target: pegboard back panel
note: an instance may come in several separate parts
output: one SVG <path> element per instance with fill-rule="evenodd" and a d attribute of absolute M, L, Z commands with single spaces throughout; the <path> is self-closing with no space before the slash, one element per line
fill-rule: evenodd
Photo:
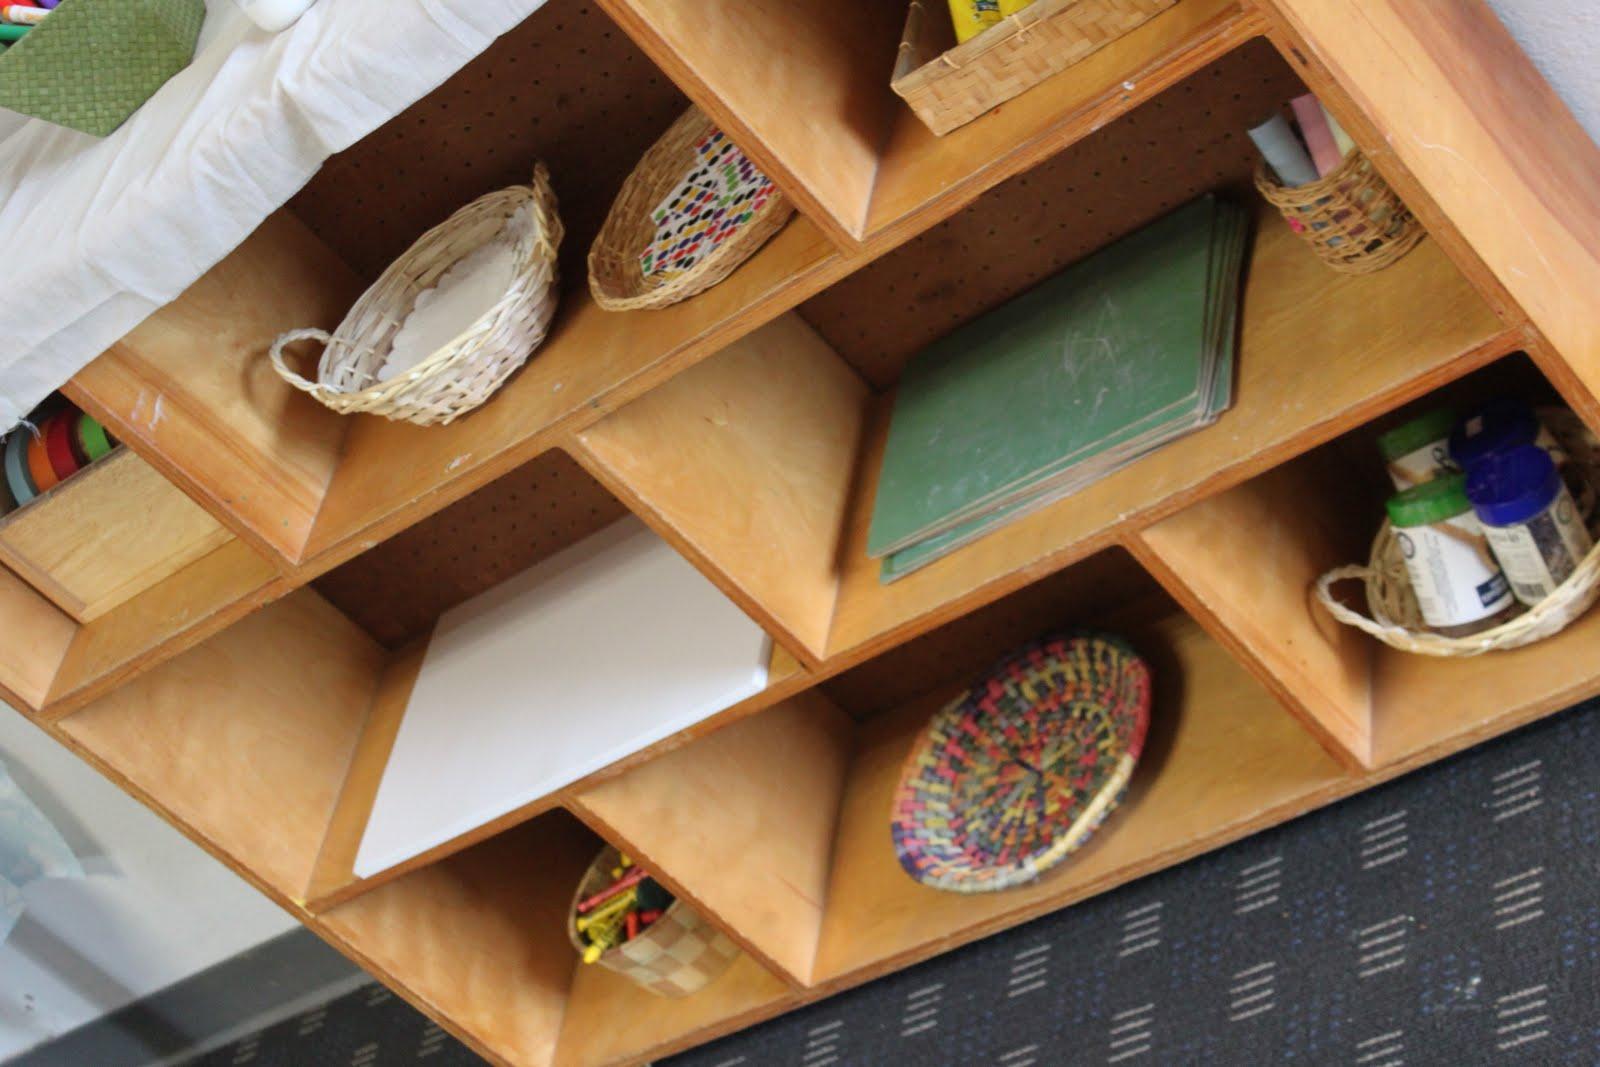
<path fill-rule="evenodd" d="M 897 380 L 907 360 L 924 346 L 1109 243 L 1209 190 L 1247 190 L 1257 156 L 1245 130 L 1305 89 L 1268 41 L 1259 39 L 1240 48 L 1032 170 L 999 185 L 962 211 L 803 304 L 800 313 L 875 386 L 883 389 Z"/>
<path fill-rule="evenodd" d="M 385 646 L 395 648 L 423 634 L 443 612 L 504 581 L 628 514 L 628 509 L 563 452 L 551 450 L 314 581 L 320 593 Z"/>
<path fill-rule="evenodd" d="M 477 196 L 528 180 L 536 160 L 548 165 L 567 232 L 561 251 L 565 283 L 582 284 L 587 250 L 626 174 L 689 102 L 596 4 L 582 0 L 552 0 L 434 91 L 359 142 L 328 160 L 316 177 L 290 203 L 291 209 L 369 283 L 422 233 Z"/>
<path fill-rule="evenodd" d="M 1034 638 L 1076 627 L 1109 627 L 1125 617 L 1171 610 L 1171 604 L 1152 577 L 1125 551 L 1117 547 L 1097 554 L 849 670 L 821 684 L 838 706 L 861 720 L 891 710 L 937 688 L 978 675 L 1007 652 Z"/>

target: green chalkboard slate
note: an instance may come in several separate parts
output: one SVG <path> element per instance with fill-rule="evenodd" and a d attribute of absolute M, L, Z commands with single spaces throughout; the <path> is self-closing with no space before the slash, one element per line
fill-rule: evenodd
<path fill-rule="evenodd" d="M 1232 297 L 1218 297 L 1230 284 L 1236 293 L 1242 212 L 1205 196 L 1090 257 L 923 350 L 908 367 L 896 398 L 869 537 L 869 553 L 877 557 L 947 535 L 964 544 L 968 530 L 1021 512 L 1050 480 L 1104 456 L 1117 464 L 1212 416 L 1229 394 L 1217 375 L 1231 353 Z M 1228 341 L 1219 345 L 1219 324 L 1228 323 Z M 1233 252 L 1232 271 L 1218 265 Z"/>

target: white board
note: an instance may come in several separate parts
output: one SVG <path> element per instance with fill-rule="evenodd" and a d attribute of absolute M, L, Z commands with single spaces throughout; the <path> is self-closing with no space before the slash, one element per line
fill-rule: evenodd
<path fill-rule="evenodd" d="M 482 825 L 763 690 L 771 646 L 766 634 L 677 552 L 634 518 L 626 518 L 447 613 L 437 624 L 375 799 L 353 868 L 357 876 L 369 877 Z"/>

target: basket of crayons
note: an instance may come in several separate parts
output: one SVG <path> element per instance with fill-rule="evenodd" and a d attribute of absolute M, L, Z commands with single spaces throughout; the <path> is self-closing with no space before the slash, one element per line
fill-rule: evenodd
<path fill-rule="evenodd" d="M 100 137 L 112 133 L 172 77 L 191 62 L 206 11 L 203 0 L 45 0 L 0 0 L 0 106 Z"/>
<path fill-rule="evenodd" d="M 698 991 L 729 968 L 741 953 L 733 942 L 616 849 L 608 846 L 596 857 L 580 881 L 570 911 L 568 935 L 585 963 L 603 966 L 624 975 L 652 993 L 669 997 L 685 997 Z"/>

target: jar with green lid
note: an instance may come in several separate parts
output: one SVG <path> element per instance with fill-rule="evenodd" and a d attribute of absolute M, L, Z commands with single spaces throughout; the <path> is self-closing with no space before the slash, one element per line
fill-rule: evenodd
<path fill-rule="evenodd" d="M 1457 424 L 1455 412 L 1447 408 L 1439 408 L 1426 413 L 1386 432 L 1378 437 L 1377 444 L 1391 479 L 1397 490 L 1403 491 L 1459 469 L 1452 460 L 1449 446 L 1451 435 Z"/>
<path fill-rule="evenodd" d="M 1425 623 L 1433 630 L 1449 637 L 1464 637 L 1499 625 L 1517 615 L 1518 608 L 1508 582 L 1489 549 L 1488 541 L 1465 491 L 1466 475 L 1448 474 L 1390 497 L 1386 508 Z"/>

